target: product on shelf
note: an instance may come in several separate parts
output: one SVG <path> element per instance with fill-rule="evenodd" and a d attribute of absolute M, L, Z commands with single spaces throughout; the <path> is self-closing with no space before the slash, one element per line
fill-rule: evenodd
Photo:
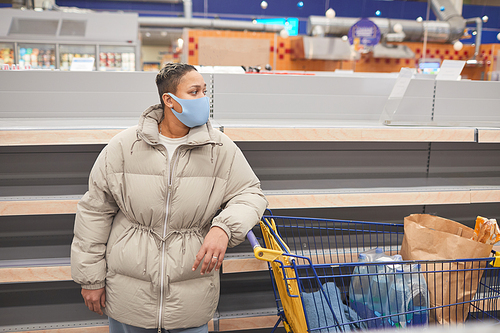
<path fill-rule="evenodd" d="M 100 52 L 100 66 L 99 70 L 104 71 L 135 71 L 135 54 L 132 52 Z"/>
<path fill-rule="evenodd" d="M 51 69 L 55 68 L 55 50 L 50 48 L 39 48 L 35 47 L 31 48 L 27 47 L 19 47 L 19 54 L 20 58 L 19 60 L 19 64 L 21 67 L 30 66 L 35 69 Z"/>
<path fill-rule="evenodd" d="M 11 65 L 13 64 L 14 60 L 14 53 L 13 55 L 14 50 L 12 48 L 6 47 L 4 48 L 0 48 L 0 65 L 6 64 Z"/>

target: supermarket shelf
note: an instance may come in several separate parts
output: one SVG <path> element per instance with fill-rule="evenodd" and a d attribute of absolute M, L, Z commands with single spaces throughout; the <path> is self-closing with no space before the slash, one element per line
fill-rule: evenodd
<path fill-rule="evenodd" d="M 64 327 L 64 323 L 53 324 L 23 325 L 23 327 L 11 326 L 4 327 L 0 326 L 0 332 L 22 332 L 29 333 L 27 332 L 48 333 L 109 333 L 109 326 L 101 323 L 97 326 L 91 326 L 87 323 L 83 323 L 69 324 L 72 326 L 78 325 L 82 327 Z"/>
<path fill-rule="evenodd" d="M 37 282 L 60 281 L 71 281 L 71 266 L 53 266 L 51 267 L 14 267 L 0 268 L 0 283 L 14 283 Z"/>
<path fill-rule="evenodd" d="M 60 281 L 71 281 L 71 266 L 52 266 L 50 267 L 8 267 L 0 268 L 0 283 L 14 283 L 37 282 Z M 267 271 L 267 263 L 253 258 L 248 258 L 244 259 L 224 259 L 223 270 L 223 274 L 262 271 Z"/>
<path fill-rule="evenodd" d="M 68 260 L 68 264 L 57 266 L 37 266 L 27 261 L 25 261 L 24 267 L 12 267 L 5 263 L 0 261 L 0 283 L 14 283 L 37 282 L 60 281 L 72 281 L 71 272 L 71 268 L 69 265 L 69 257 Z M 265 271 L 268 269 L 267 264 L 265 261 L 258 260 L 250 257 L 244 258 L 234 258 L 224 259 L 222 271 L 223 274 L 261 271 Z M 253 252 L 248 254 L 253 256 Z"/>
<path fill-rule="evenodd" d="M 39 281 L 26 281 L 26 283 L 0 283 L 0 299 L 3 305 L 0 310 L 0 315 L 4 320 L 0 324 L 0 332 L 17 332 L 42 331 L 58 333 L 80 333 L 82 327 L 89 328 L 91 333 L 100 333 L 107 328 L 107 319 L 89 311 L 82 302 L 80 292 L 80 286 L 71 281 L 46 281 L 42 283 L 35 283 Z M 267 272 L 253 272 L 240 274 L 224 274 L 221 279 L 222 291 L 217 311 L 209 324 L 209 331 L 230 331 L 238 329 L 261 329 L 273 327 L 278 318 L 276 316 L 277 311 L 272 289 L 272 285 Z M 246 288 L 241 288 L 241 282 L 245 282 Z M 12 266 L 22 262 L 11 262 Z M 20 325 L 20 318 L 26 318 Z M 10 299 L 12 303 L 6 303 Z M 30 314 L 27 318 L 26 313 Z"/>
<path fill-rule="evenodd" d="M 219 318 L 212 320 L 208 323 L 208 330 L 211 332 L 219 332 L 239 330 L 261 329 L 272 328 L 275 324 L 278 318 L 275 314 L 270 316 L 259 316 L 230 318 Z M 50 325 L 42 324 L 40 325 L 25 325 L 27 329 L 12 327 L 13 328 L 6 327 L 4 328 L 0 327 L 0 332 L 24 332 L 53 333 L 109 333 L 109 325 L 95 326 L 86 326 L 70 328 L 71 327 L 63 328 L 56 328 L 64 325 L 58 324 Z M 215 322 L 217 322 L 218 329 L 215 331 Z"/>
<path fill-rule="evenodd" d="M 421 205 L 433 205 L 462 204 L 496 202 L 500 200 L 500 187 L 488 188 L 483 189 L 479 188 L 457 187 L 447 188 L 443 187 L 437 188 L 428 187 L 430 188 L 401 188 L 361 190 L 327 191 L 283 191 L 275 191 L 266 193 L 266 197 L 269 202 L 269 209 L 311 208 L 330 207 L 365 207 L 388 206 Z"/>
<path fill-rule="evenodd" d="M 496 187 L 449 187 L 399 188 L 338 190 L 299 190 L 263 191 L 269 203 L 269 209 L 313 208 L 328 207 L 365 207 L 388 206 L 421 205 L 437 205 L 483 203 L 500 202 L 500 186 Z M 76 213 L 76 206 L 81 196 L 61 196 L 57 198 L 50 197 L 37 199 L 27 198 L 17 198 L 0 199 L 0 216 L 23 215 L 41 215 L 72 214 Z"/>
<path fill-rule="evenodd" d="M 234 141 L 325 141 L 348 142 L 475 142 L 475 128 L 429 128 L 373 126 L 369 127 L 256 127 L 235 127 L 217 126 L 217 128 L 223 127 L 224 132 Z M 49 145 L 72 145 L 105 144 L 114 136 L 124 129 L 77 129 L 31 130 L 0 130 L 0 146 L 19 146 L 32 145 L 36 146 Z M 497 140 L 500 140 L 500 134 L 497 133 Z M 500 141 L 483 141 L 487 142 L 500 142 Z"/>
<path fill-rule="evenodd" d="M 83 327 L 72 328 L 52 329 L 48 329 L 38 330 L 35 332 L 42 333 L 109 333 L 109 327 L 107 326 L 87 326 Z M 24 331 L 27 332 L 31 332 L 29 331 Z"/>
<path fill-rule="evenodd" d="M 55 281 L 72 281 L 70 265 L 65 265 L 63 266 L 39 267 L 8 267 L 0 268 L 0 283 L 40 282 Z M 266 261 L 259 260 L 253 257 L 253 253 L 247 253 L 242 257 L 236 257 L 229 255 L 227 255 L 223 262 L 222 271 L 223 274 L 227 274 L 251 272 L 266 271 L 269 269 Z M 500 251 L 500 246 L 494 246 L 494 251 Z"/>
<path fill-rule="evenodd" d="M 237 273 L 259 271 L 264 271 L 268 270 L 267 262 L 253 258 L 241 258 L 237 259 L 224 259 L 222 270 L 223 274 Z"/>
<path fill-rule="evenodd" d="M 226 331 L 244 330 L 255 329 L 259 329 L 272 328 L 276 323 L 278 319 L 277 315 L 273 315 L 269 316 L 263 316 L 243 317 L 220 319 L 218 321 L 219 329 L 217 330 L 223 332 Z M 276 312 L 275 308 L 273 312 Z M 210 329 L 210 323 L 209 325 L 209 331 Z"/>
<path fill-rule="evenodd" d="M 496 128 L 484 129 L 479 128 L 478 131 L 478 142 L 481 143 L 500 143 L 500 129 Z"/>
<path fill-rule="evenodd" d="M 32 145 L 36 146 L 51 145 L 72 145 L 95 144 L 107 144 L 112 137 L 122 131 L 121 129 L 102 129 L 100 130 L 39 130 L 23 131 L 19 130 L 11 131 L 5 130 L 0 132 L 0 144 L 3 146 L 11 146 Z"/>
<path fill-rule="evenodd" d="M 68 214 L 72 214 L 76 213 L 76 206 L 81 197 L 82 196 L 62 196 L 58 197 L 40 197 L 34 198 L 26 197 L 17 199 L 15 198 L 0 198 L 0 216 L 23 215 L 45 215 Z"/>
<path fill-rule="evenodd" d="M 378 126 L 366 127 L 331 127 L 327 128 L 317 127 L 313 128 L 301 127 L 291 127 L 287 128 L 279 127 L 236 127 L 224 126 L 224 133 L 228 135 L 233 141 L 336 141 L 359 142 L 475 142 L 475 128 L 441 128 L 389 127 Z"/>

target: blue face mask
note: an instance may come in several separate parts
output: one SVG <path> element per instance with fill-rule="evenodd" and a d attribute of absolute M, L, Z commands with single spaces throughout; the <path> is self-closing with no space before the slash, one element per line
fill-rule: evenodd
<path fill-rule="evenodd" d="M 173 113 L 177 118 L 181 122 L 188 127 L 191 128 L 203 125 L 208 121 L 210 111 L 209 98 L 205 96 L 201 98 L 193 99 L 181 99 L 170 93 L 168 93 L 173 99 L 179 103 L 182 108 L 182 113 L 177 112 L 172 107 L 171 109 Z"/>

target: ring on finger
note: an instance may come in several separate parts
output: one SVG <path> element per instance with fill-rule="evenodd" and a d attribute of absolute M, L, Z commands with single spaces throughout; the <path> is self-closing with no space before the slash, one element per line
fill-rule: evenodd
<path fill-rule="evenodd" d="M 218 257 L 214 256 L 213 255 L 213 259 L 218 260 Z"/>

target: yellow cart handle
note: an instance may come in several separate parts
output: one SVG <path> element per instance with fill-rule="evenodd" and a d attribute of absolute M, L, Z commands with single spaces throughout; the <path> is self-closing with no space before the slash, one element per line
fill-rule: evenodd
<path fill-rule="evenodd" d="M 495 257 L 494 261 L 490 264 L 495 267 L 500 267 L 500 252 L 496 251 L 491 251 L 494 252 L 494 259 Z"/>

